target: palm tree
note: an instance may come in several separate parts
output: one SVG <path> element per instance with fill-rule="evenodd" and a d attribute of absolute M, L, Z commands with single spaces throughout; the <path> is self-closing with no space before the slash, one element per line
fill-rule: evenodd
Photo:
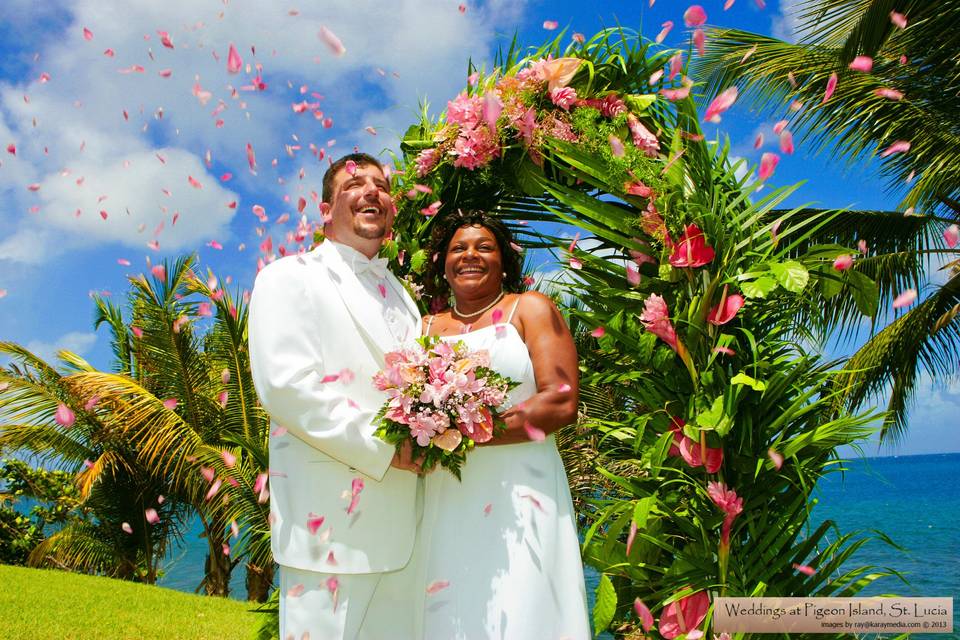
<path fill-rule="evenodd" d="M 267 493 L 256 488 L 267 467 L 268 419 L 257 402 L 250 375 L 246 338 L 246 304 L 219 286 L 212 272 L 205 283 L 192 272 L 192 256 L 162 265 L 151 280 L 141 275 L 131 279 L 131 322 L 125 324 L 120 311 L 101 302 L 99 319 L 114 328 L 118 373 L 84 370 L 70 377 L 66 383 L 81 397 L 98 396 L 121 431 L 137 448 L 139 460 L 168 482 L 173 498 L 188 506 L 200 517 L 208 550 L 202 587 L 210 595 L 227 596 L 232 569 L 246 559 L 248 596 L 259 601 L 265 600 L 273 579 L 273 562 L 269 550 Z M 205 335 L 197 328 L 206 316 L 215 316 Z M 231 532 L 244 532 L 236 544 L 231 545 Z M 208 298 L 200 302 L 196 294 Z"/>
<path fill-rule="evenodd" d="M 849 211 L 808 238 L 813 242 L 851 246 L 863 240 L 871 253 L 855 262 L 847 279 L 864 275 L 876 280 L 881 294 L 877 300 L 858 300 L 859 307 L 874 307 L 875 322 L 890 319 L 891 313 L 875 314 L 876 308 L 888 309 L 893 298 L 907 287 L 923 290 L 922 301 L 873 334 L 847 362 L 836 379 L 837 405 L 855 409 L 890 390 L 882 436 L 897 440 L 907 431 L 906 412 L 922 371 L 935 378 L 951 376 L 960 365 L 960 253 L 944 244 L 943 232 L 960 221 L 960 69 L 958 64 L 960 4 L 922 0 L 807 0 L 798 7 L 800 42 L 793 43 L 734 29 L 710 30 L 706 55 L 695 63 L 695 75 L 706 81 L 707 99 L 734 84 L 740 88 L 740 101 L 748 101 L 762 113 L 781 117 L 815 149 L 852 162 L 875 161 L 891 192 L 905 193 L 897 207 L 908 212 Z M 835 327 L 844 327 L 848 337 L 855 334 L 851 297 L 846 287 L 832 287 L 822 336 Z M 857 57 L 869 57 L 873 69 L 868 73 L 849 68 Z M 926 273 L 931 263 L 941 262 L 945 278 L 930 279 Z M 789 115 L 786 106 L 794 101 L 805 106 Z M 836 91 L 825 100 L 826 86 L 834 79 Z M 909 142 L 908 152 L 895 152 L 897 142 Z"/>

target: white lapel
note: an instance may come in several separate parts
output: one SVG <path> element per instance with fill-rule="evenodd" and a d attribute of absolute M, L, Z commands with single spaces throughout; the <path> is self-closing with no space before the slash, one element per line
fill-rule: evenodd
<path fill-rule="evenodd" d="M 395 350 L 398 346 L 383 319 L 384 309 L 380 300 L 371 295 L 359 280 L 350 265 L 346 263 L 336 248 L 329 242 L 325 241 L 313 252 L 321 265 L 326 268 L 328 276 L 354 321 L 360 333 L 365 337 L 372 348 L 379 351 L 376 355 L 381 362 L 386 352 Z"/>

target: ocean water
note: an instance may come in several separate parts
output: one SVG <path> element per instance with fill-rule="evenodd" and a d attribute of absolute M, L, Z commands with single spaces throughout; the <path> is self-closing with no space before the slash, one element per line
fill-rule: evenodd
<path fill-rule="evenodd" d="M 880 530 L 904 549 L 900 550 L 879 541 L 870 541 L 852 558 L 851 566 L 872 565 L 897 569 L 908 582 L 892 577 L 880 580 L 863 591 L 862 595 L 896 594 L 906 596 L 953 597 L 955 637 L 960 637 L 960 510 L 960 453 L 856 459 L 846 463 L 847 471 L 830 474 L 819 483 L 816 491 L 819 502 L 813 513 L 813 526 L 827 519 L 835 521 L 840 532 Z M 195 590 L 202 576 L 205 548 L 197 527 L 185 538 L 185 545 L 171 556 L 160 584 L 167 587 L 190 592 Z M 231 597 L 245 599 L 242 569 L 238 568 L 233 575 Z M 586 572 L 588 598 L 592 607 L 598 576 L 588 568 Z M 949 635 L 919 634 L 913 638 L 946 639 Z"/>

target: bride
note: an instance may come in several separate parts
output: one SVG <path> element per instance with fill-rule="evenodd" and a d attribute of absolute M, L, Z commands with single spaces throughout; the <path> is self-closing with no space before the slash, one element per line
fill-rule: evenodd
<path fill-rule="evenodd" d="M 438 221 L 432 237 L 434 257 L 427 274 L 428 290 L 443 301 L 452 292 L 454 305 L 424 319 L 424 333 L 466 343 L 472 349 L 488 349 L 492 368 L 519 383 L 500 413 L 507 426 L 504 432 L 470 452 L 462 469 L 462 482 L 443 470 L 425 476 L 423 517 L 417 547 L 423 590 L 423 639 L 583 640 L 590 639 L 583 574 L 572 502 L 553 431 L 576 420 L 578 397 L 578 361 L 573 339 L 560 312 L 548 297 L 536 292 L 522 293 L 521 260 L 503 223 L 481 212 L 458 213 Z"/>

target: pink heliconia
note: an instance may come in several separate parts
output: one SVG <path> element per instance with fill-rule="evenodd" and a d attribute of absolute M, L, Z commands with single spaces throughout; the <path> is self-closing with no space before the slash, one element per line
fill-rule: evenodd
<path fill-rule="evenodd" d="M 943 231 L 943 237 L 948 247 L 952 249 L 957 247 L 958 243 L 960 243 L 960 228 L 957 224 L 953 224 Z"/>
<path fill-rule="evenodd" d="M 710 606 L 709 596 L 704 590 L 669 603 L 664 609 L 659 620 L 659 632 L 665 639 L 670 640 L 684 634 L 688 634 L 699 626 L 706 616 Z"/>
<path fill-rule="evenodd" d="M 765 152 L 761 157 L 760 165 L 758 175 L 758 179 L 761 181 L 765 181 L 772 176 L 779 162 L 780 158 L 778 154 L 770 152 Z"/>
<path fill-rule="evenodd" d="M 682 268 L 696 268 L 707 264 L 715 258 L 715 252 L 712 246 L 707 244 L 705 234 L 694 224 L 688 224 L 678 242 L 674 245 L 669 261 L 672 266 Z"/>
<path fill-rule="evenodd" d="M 646 329 L 668 344 L 671 348 L 677 351 L 677 338 L 675 330 L 670 321 L 669 312 L 666 302 L 662 297 L 656 294 L 651 294 L 644 302 L 644 310 L 640 317 L 640 321 Z"/>
<path fill-rule="evenodd" d="M 721 302 L 716 305 L 709 311 L 707 319 L 709 323 L 718 326 L 728 323 L 733 319 L 745 303 L 745 299 L 740 294 L 732 294 L 726 296 Z"/>
<path fill-rule="evenodd" d="M 638 617 L 645 634 L 649 632 L 654 623 L 654 619 L 650 610 L 640 598 L 636 598 L 634 602 L 634 610 Z"/>
<path fill-rule="evenodd" d="M 854 58 L 848 66 L 852 70 L 867 73 L 872 72 L 873 60 L 870 56 L 861 55 Z"/>
<path fill-rule="evenodd" d="M 916 289 L 910 288 L 899 294 L 894 300 L 892 305 L 894 309 L 898 309 L 910 306 L 917 298 L 917 293 Z"/>
<path fill-rule="evenodd" d="M 706 13 L 702 6 L 694 4 L 688 7 L 683 15 L 684 22 L 687 27 L 697 27 L 703 25 L 707 19 Z"/>
<path fill-rule="evenodd" d="M 231 74 L 237 74 L 242 68 L 243 64 L 242 59 L 239 54 L 233 43 L 230 43 L 228 51 L 227 64 L 227 71 Z"/>
<path fill-rule="evenodd" d="M 731 86 L 720 94 L 710 103 L 704 116 L 704 121 L 715 122 L 719 122 L 719 116 L 730 108 L 734 103 L 738 96 L 738 88 L 735 86 Z"/>
<path fill-rule="evenodd" d="M 835 91 L 838 82 L 838 78 L 836 73 L 832 73 L 828 79 L 822 101 L 824 103 L 828 101 Z"/>
<path fill-rule="evenodd" d="M 72 409 L 63 403 L 59 403 L 54 416 L 56 423 L 65 428 L 71 428 L 75 422 L 75 414 Z"/>

